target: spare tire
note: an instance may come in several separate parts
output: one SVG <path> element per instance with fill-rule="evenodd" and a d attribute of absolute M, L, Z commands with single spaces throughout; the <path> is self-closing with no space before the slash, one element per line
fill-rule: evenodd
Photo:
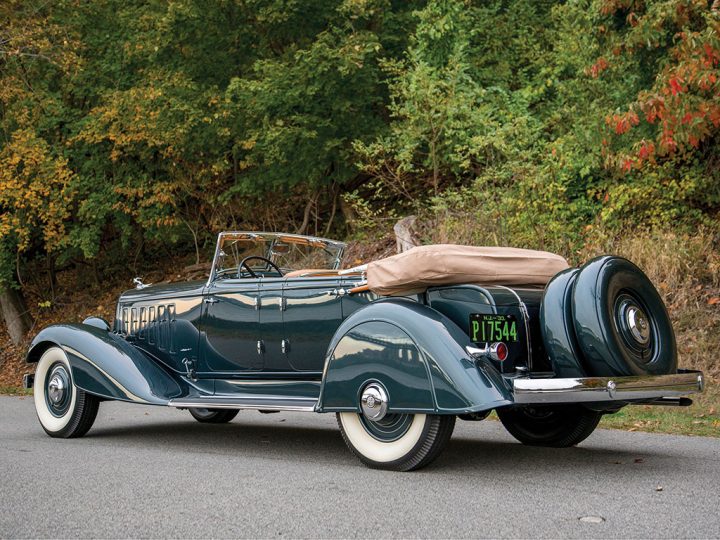
<path fill-rule="evenodd" d="M 561 377 L 585 377 L 586 374 L 582 367 L 581 361 L 582 353 L 576 337 L 572 314 L 572 291 L 579 269 L 571 268 L 556 274 L 548 284 L 544 292 L 539 314 L 541 332 L 545 349 L 550 359 L 556 376 Z"/>
<path fill-rule="evenodd" d="M 674 334 L 667 311 L 659 294 L 645 274 L 631 262 L 623 258 L 611 256 L 603 256 L 591 260 L 581 267 L 574 284 L 572 298 L 572 317 L 576 335 L 588 374 L 596 376 L 653 375 L 675 373 L 677 369 L 677 354 Z"/>

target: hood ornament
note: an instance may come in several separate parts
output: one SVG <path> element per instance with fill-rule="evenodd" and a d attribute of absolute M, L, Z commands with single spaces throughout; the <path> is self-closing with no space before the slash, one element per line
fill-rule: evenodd
<path fill-rule="evenodd" d="M 149 286 L 151 284 L 144 284 L 141 277 L 135 277 L 133 280 L 134 285 L 135 283 L 135 288 L 139 290 L 139 289 L 143 289 Z"/>

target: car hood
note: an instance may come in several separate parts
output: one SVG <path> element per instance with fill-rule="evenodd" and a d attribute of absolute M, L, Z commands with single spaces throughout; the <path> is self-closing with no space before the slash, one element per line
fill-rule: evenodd
<path fill-rule="evenodd" d="M 124 304 L 150 300 L 159 299 L 201 295 L 206 283 L 205 281 L 187 281 L 189 282 L 166 283 L 147 286 L 141 289 L 133 289 L 123 292 L 120 296 L 119 302 Z"/>

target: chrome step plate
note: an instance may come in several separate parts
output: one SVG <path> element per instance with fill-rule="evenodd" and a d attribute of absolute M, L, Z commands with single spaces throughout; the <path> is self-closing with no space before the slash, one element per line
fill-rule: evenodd
<path fill-rule="evenodd" d="M 174 399 L 169 402 L 167 406 L 178 408 L 232 409 L 247 409 L 281 411 L 291 411 L 314 412 L 318 400 L 314 398 L 273 396 L 254 396 L 232 397 L 224 396 L 220 397 L 210 396 L 203 397 Z"/>

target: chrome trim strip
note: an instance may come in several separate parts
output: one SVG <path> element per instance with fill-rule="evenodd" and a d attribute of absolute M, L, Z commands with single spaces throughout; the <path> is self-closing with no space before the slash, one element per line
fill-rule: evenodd
<path fill-rule="evenodd" d="M 252 400 L 263 401 L 265 400 L 270 401 L 314 401 L 315 398 L 304 397 L 298 396 L 271 396 L 246 394 L 241 398 L 236 398 L 226 395 L 221 397 L 209 398 L 210 399 L 216 399 L 220 401 L 224 400 L 227 401 L 239 399 L 243 401 L 254 401 Z"/>
<path fill-rule="evenodd" d="M 220 409 L 243 409 L 262 410 L 285 411 L 313 412 L 315 409 L 315 400 L 303 400 L 307 402 L 312 401 L 313 405 L 276 405 L 270 404 L 254 403 L 247 401 L 241 402 L 229 400 L 216 400 L 210 399 L 207 401 L 194 401 L 172 400 L 168 404 L 169 407 L 182 408 L 197 408 Z"/>
<path fill-rule="evenodd" d="M 534 379 L 525 377 L 510 379 L 514 395 L 514 401 L 518 404 L 569 403 L 584 402 L 601 402 L 651 400 L 667 397 L 680 397 L 703 391 L 705 379 L 701 371 L 680 370 L 677 374 L 654 376 L 604 377 Z"/>
<path fill-rule="evenodd" d="M 367 271 L 368 265 L 369 264 L 363 264 L 358 266 L 338 271 L 338 275 L 342 276 L 352 274 L 364 273 Z"/>
<path fill-rule="evenodd" d="M 227 384 L 244 386 L 247 385 L 264 385 L 275 386 L 280 385 L 284 386 L 306 384 L 313 384 L 319 386 L 321 382 L 319 379 L 309 379 L 305 380 L 293 379 L 219 379 L 217 380 Z M 321 375 L 319 371 L 317 375 Z"/>

